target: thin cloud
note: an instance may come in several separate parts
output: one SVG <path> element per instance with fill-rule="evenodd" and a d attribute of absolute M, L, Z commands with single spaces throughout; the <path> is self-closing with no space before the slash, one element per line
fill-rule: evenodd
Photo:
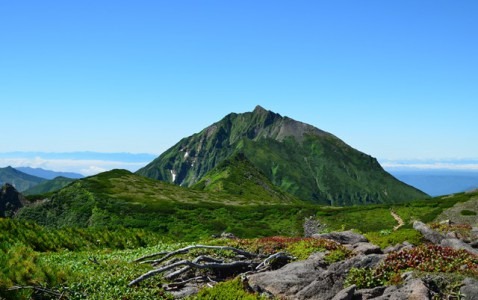
<path fill-rule="evenodd" d="M 391 170 L 439 170 L 462 171 L 478 171 L 478 161 L 470 160 L 458 160 L 456 161 L 409 161 L 405 162 L 401 161 L 382 161 L 381 164 L 383 168 Z"/>
<path fill-rule="evenodd" d="M 72 172 L 79 173 L 86 176 L 93 175 L 109 170 L 116 169 L 126 169 L 131 171 L 135 171 L 144 166 L 150 162 L 136 162 L 116 161 L 94 160 L 57 159 L 47 159 L 40 157 L 36 157 L 34 158 L 0 158 L 0 166 L 24 167 L 41 168 L 61 172 Z"/>

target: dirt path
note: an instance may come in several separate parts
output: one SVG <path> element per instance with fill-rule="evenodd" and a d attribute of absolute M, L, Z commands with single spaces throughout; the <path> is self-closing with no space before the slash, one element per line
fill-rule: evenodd
<path fill-rule="evenodd" d="M 392 229 L 395 231 L 400 228 L 400 227 L 404 225 L 404 222 L 400 216 L 393 211 L 391 210 L 390 212 L 392 216 L 398 223 L 398 225 L 397 225 Z"/>

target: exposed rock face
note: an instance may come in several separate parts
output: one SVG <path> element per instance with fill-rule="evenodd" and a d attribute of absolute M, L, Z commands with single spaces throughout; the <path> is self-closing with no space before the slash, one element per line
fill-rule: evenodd
<path fill-rule="evenodd" d="M 445 247 L 449 247 L 455 249 L 463 249 L 468 251 L 473 254 L 478 255 L 478 250 L 474 248 L 469 244 L 460 239 L 456 238 L 456 235 L 444 235 L 430 228 L 422 222 L 415 221 L 413 225 L 414 229 L 418 230 L 424 237 L 424 238 L 433 243 Z"/>
<path fill-rule="evenodd" d="M 445 236 L 430 228 L 422 222 L 418 221 L 414 221 L 413 228 L 418 231 L 423 235 L 425 239 L 435 244 L 440 244 L 443 239 L 445 239 Z"/>
<path fill-rule="evenodd" d="M 259 292 L 265 292 L 279 298 L 288 299 L 315 299 L 320 300 L 332 299 L 344 288 L 343 284 L 348 272 L 352 268 L 371 268 L 376 266 L 385 256 L 373 254 L 371 255 L 359 255 L 347 260 L 327 265 L 319 258 L 311 258 L 307 260 L 289 264 L 278 270 L 256 274 L 249 277 L 249 284 L 252 289 Z M 342 295 L 348 295 L 354 292 L 346 291 Z M 342 298 L 346 300 L 352 298 Z"/>
<path fill-rule="evenodd" d="M 465 299 L 470 300 L 478 300 L 478 280 L 470 278 L 467 278 L 463 280 L 463 286 L 460 288 L 460 292 L 465 295 Z"/>
<path fill-rule="evenodd" d="M 0 217 L 10 217 L 14 215 L 18 209 L 24 206 L 25 202 L 25 198 L 11 185 L 7 183 L 1 188 L 0 193 Z"/>

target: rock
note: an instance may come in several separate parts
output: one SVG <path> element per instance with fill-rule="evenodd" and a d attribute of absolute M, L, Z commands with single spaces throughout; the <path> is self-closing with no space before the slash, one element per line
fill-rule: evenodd
<path fill-rule="evenodd" d="M 462 281 L 463 285 L 460 289 L 460 292 L 465 295 L 465 299 L 470 300 L 478 300 L 478 280 L 471 278 L 466 278 Z"/>
<path fill-rule="evenodd" d="M 264 292 L 272 294 L 275 297 L 282 299 L 296 299 L 300 300 L 305 299 L 329 300 L 335 297 L 338 293 L 344 289 L 343 283 L 349 271 L 352 267 L 359 268 L 370 268 L 375 267 L 378 263 L 384 259 L 385 255 L 372 254 L 370 255 L 358 255 L 347 260 L 334 263 L 329 265 L 325 265 L 322 259 L 312 259 L 291 263 L 278 270 L 254 274 L 248 277 L 248 283 L 252 290 L 260 293 Z M 351 296 L 355 293 L 351 291 Z"/>
<path fill-rule="evenodd" d="M 411 300 L 430 300 L 430 291 L 421 279 L 414 279 L 407 281 L 403 286 L 391 286 L 386 288 L 382 296 L 377 297 L 371 299 L 378 300 Z"/>
<path fill-rule="evenodd" d="M 333 300 L 352 300 L 356 287 L 355 285 L 352 285 L 338 292 L 332 299 Z"/>
<path fill-rule="evenodd" d="M 354 298 L 352 299 L 357 299 L 364 300 L 373 299 L 382 295 L 383 295 L 384 292 L 386 288 L 385 286 L 374 287 L 376 288 L 374 288 L 357 290 L 356 291 L 354 294 Z"/>
<path fill-rule="evenodd" d="M 462 249 L 467 250 L 467 251 L 476 255 L 478 255 L 478 250 L 476 249 L 475 249 L 468 244 L 462 241 L 462 240 L 451 238 L 447 238 L 449 239 L 443 239 L 440 244 L 440 245 L 444 247 L 448 247 L 459 250 Z"/>
<path fill-rule="evenodd" d="M 272 294 L 276 297 L 287 299 L 294 299 L 296 294 L 301 290 L 307 286 L 326 269 L 321 268 L 321 260 L 306 260 L 290 263 L 278 270 L 254 274 L 248 277 L 248 283 L 252 290 L 260 293 L 265 292 Z"/>
<path fill-rule="evenodd" d="M 414 246 L 407 241 L 404 241 L 404 242 L 400 244 L 396 244 L 395 246 L 389 246 L 384 249 L 382 252 L 387 254 L 391 252 L 401 251 L 399 250 L 409 249 L 413 247 Z"/>
<path fill-rule="evenodd" d="M 317 238 L 329 239 L 337 242 L 341 244 L 355 244 L 361 242 L 368 242 L 367 238 L 366 237 L 362 235 L 349 230 L 349 231 L 338 232 L 334 232 L 322 234 L 316 234 L 312 235 L 312 237 Z"/>
<path fill-rule="evenodd" d="M 359 253 L 367 255 L 370 254 L 381 254 L 382 252 L 380 248 L 380 247 L 370 243 L 361 242 L 356 244 L 355 244 L 352 251 L 355 253 Z"/>
<path fill-rule="evenodd" d="M 413 224 L 413 228 L 421 233 L 424 237 L 426 239 L 431 242 L 435 244 L 440 244 L 443 239 L 445 238 L 443 235 L 432 229 L 423 223 L 419 221 L 415 221 Z"/>
<path fill-rule="evenodd" d="M 330 265 L 328 269 L 318 275 L 313 282 L 312 282 L 298 293 L 294 299 L 326 300 L 331 299 L 340 291 L 344 288 L 343 285 L 345 278 L 351 268 L 370 268 L 375 267 L 378 263 L 382 261 L 385 256 L 383 255 L 372 254 L 367 256 L 363 255 L 356 256 L 344 261 L 334 263 Z"/>

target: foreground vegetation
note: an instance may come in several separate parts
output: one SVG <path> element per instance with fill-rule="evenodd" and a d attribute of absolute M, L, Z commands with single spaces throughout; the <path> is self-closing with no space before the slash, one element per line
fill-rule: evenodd
<path fill-rule="evenodd" d="M 320 230 L 327 231 L 353 229 L 365 234 L 370 241 L 384 248 L 406 240 L 417 245 L 422 244 L 421 235 L 411 228 L 410 222 L 415 219 L 430 222 L 446 209 L 460 202 L 464 202 L 477 197 L 477 193 L 459 194 L 452 197 L 445 197 L 396 205 L 380 205 L 353 207 L 323 207 L 304 205 L 239 206 L 210 203 L 186 203 L 182 205 L 153 204 L 144 203 L 140 205 L 122 201 L 105 200 L 82 189 L 75 189 L 77 198 L 64 206 L 50 206 L 48 210 L 25 209 L 17 220 L 0 219 L 0 296 L 9 299 L 28 299 L 35 291 L 31 289 L 9 291 L 12 287 L 19 286 L 42 287 L 59 294 L 67 295 L 71 299 L 149 299 L 153 297 L 168 299 L 168 293 L 161 287 L 162 277 L 153 278 L 144 282 L 139 286 L 127 287 L 128 282 L 147 271 L 151 267 L 131 263 L 135 258 L 160 251 L 168 251 L 190 245 L 192 241 L 220 245 L 227 245 L 255 252 L 285 251 L 298 259 L 306 259 L 312 252 L 328 250 L 327 260 L 331 263 L 348 257 L 350 252 L 338 246 L 311 239 L 296 238 L 302 235 L 302 224 L 305 217 L 314 216 L 324 225 Z M 433 270 L 461 275 L 476 275 L 476 259 L 460 252 L 442 252 L 447 250 L 422 246 L 403 257 L 397 256 L 386 265 L 392 269 L 386 268 L 352 272 L 348 282 L 364 286 L 371 286 L 381 283 L 394 284 L 405 270 L 413 269 L 422 272 L 430 272 L 425 263 L 412 267 L 410 257 L 432 261 L 441 255 L 447 255 L 451 260 Z M 240 299 L 256 299 L 258 295 L 252 295 L 239 288 L 240 284 L 237 280 L 224 283 L 200 293 L 199 298 L 211 299 L 234 290 Z M 211 239 L 211 235 L 218 234 L 224 231 L 231 232 L 244 239 L 233 240 Z M 402 217 L 405 225 L 396 231 L 391 230 L 397 223 L 390 214 L 391 209 Z M 466 274 L 455 267 L 471 264 Z M 447 231 L 439 225 L 432 225 L 438 230 Z M 52 199 L 50 205 L 56 204 Z"/>

